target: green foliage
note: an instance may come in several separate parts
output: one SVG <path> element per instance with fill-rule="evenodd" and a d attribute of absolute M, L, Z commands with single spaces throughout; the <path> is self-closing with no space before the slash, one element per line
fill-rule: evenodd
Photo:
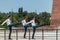
<path fill-rule="evenodd" d="M 9 27 L 5 26 L 0 26 L 0 28 L 4 28 L 7 29 Z"/>
<path fill-rule="evenodd" d="M 22 7 L 18 9 L 18 12 L 15 12 L 3 13 L 0 12 L 0 25 L 5 19 L 6 21 L 7 15 L 12 15 L 12 17 L 13 23 L 17 23 L 21 21 L 23 19 L 25 18 L 23 17 L 27 17 L 28 18 L 28 22 L 29 20 L 30 22 L 31 16 L 37 16 L 39 21 L 40 21 L 40 23 L 46 22 L 48 26 L 50 23 L 50 13 L 46 12 L 42 12 L 38 14 L 35 12 L 30 12 L 30 13 L 26 11 L 23 11 L 23 7 Z M 3 26 L 6 28 L 7 28 L 7 26 Z"/>
<path fill-rule="evenodd" d="M 39 19 L 42 23 L 45 22 L 46 22 L 48 26 L 50 23 L 50 13 L 47 12 L 43 12 L 39 14 Z"/>

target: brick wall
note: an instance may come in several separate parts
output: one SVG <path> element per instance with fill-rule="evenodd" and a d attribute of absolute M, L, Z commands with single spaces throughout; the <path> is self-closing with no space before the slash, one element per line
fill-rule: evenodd
<path fill-rule="evenodd" d="M 52 11 L 51 22 L 50 24 L 53 26 L 60 26 L 60 0 L 53 0 Z"/>

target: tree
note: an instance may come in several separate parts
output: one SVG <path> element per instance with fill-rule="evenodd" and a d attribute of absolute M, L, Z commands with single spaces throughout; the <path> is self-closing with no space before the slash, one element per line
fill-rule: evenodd
<path fill-rule="evenodd" d="M 23 15 L 24 18 L 28 13 L 27 11 L 26 11 L 24 11 L 22 15 Z"/>
<path fill-rule="evenodd" d="M 46 12 L 43 12 L 39 14 L 39 18 L 42 23 L 45 22 L 48 26 L 50 23 L 50 13 Z"/>
<path fill-rule="evenodd" d="M 23 7 L 22 7 L 18 9 L 18 16 L 21 17 L 22 17 L 23 11 Z"/>
<path fill-rule="evenodd" d="M 28 17 L 28 21 L 30 21 L 32 19 L 30 18 L 38 15 L 34 12 L 31 12 L 27 14 L 26 17 Z"/>

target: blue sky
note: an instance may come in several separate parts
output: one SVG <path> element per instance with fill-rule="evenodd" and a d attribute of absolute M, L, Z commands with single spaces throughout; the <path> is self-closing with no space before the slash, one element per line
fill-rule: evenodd
<path fill-rule="evenodd" d="M 12 11 L 12 8 L 14 12 L 17 12 L 19 7 L 23 7 L 23 9 L 29 11 L 27 12 L 31 12 L 35 11 L 39 13 L 39 12 L 43 12 L 46 11 L 51 13 L 52 9 L 52 0 L 0 0 L 0 11 L 3 12 L 7 12 Z"/>

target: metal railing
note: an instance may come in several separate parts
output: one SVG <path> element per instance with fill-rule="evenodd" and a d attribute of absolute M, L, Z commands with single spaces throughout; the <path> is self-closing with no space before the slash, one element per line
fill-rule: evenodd
<path fill-rule="evenodd" d="M 55 31 L 54 33 L 55 33 L 56 36 L 54 36 L 55 37 L 55 40 L 60 40 L 58 39 L 59 36 L 58 35 L 59 35 L 59 32 L 58 32 L 60 29 L 48 29 L 49 30 Z M 24 29 L 12 29 L 15 30 L 15 32 L 16 34 L 15 35 L 16 35 L 16 38 L 15 38 L 16 40 L 21 40 L 19 39 L 19 35 L 18 35 L 20 31 L 22 32 L 22 30 L 24 30 Z M 45 33 L 45 30 L 47 30 L 47 29 L 44 30 L 44 29 L 39 29 L 40 31 L 39 32 L 42 32 L 42 36 L 41 37 L 43 38 L 41 40 L 45 40 L 45 38 L 44 37 L 46 37 L 44 36 L 45 34 L 44 33 Z M 31 30 L 30 29 L 28 29 L 28 33 L 30 33 L 28 34 L 28 40 L 31 40 L 30 36 L 31 37 Z M 4 31 L 4 40 L 8 40 L 6 39 L 7 36 L 6 36 L 6 29 L 0 29 Z M 23 31 L 24 32 L 24 31 Z M 33 32 L 33 31 L 32 31 Z M 52 34 L 52 33 L 51 33 Z M 49 37 L 49 36 L 48 37 Z M 22 38 L 23 39 L 23 38 Z M 39 40 L 40 40 L 40 39 Z"/>

